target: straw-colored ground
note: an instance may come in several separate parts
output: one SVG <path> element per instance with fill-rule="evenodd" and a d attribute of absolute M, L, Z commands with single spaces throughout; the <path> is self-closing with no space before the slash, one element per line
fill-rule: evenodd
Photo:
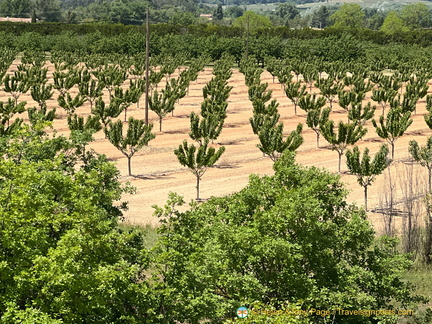
<path fill-rule="evenodd" d="M 158 219 L 153 216 L 153 205 L 163 205 L 167 198 L 168 193 L 172 191 L 184 196 L 187 202 L 195 198 L 195 179 L 189 170 L 181 166 L 173 152 L 185 139 L 192 142 L 188 136 L 189 128 L 189 115 L 192 111 L 199 112 L 202 99 L 202 87 L 212 78 L 211 69 L 207 67 L 199 76 L 198 80 L 191 84 L 189 95 L 181 100 L 176 106 L 174 117 L 168 116 L 163 123 L 163 132 L 159 132 L 158 117 L 150 111 L 150 120 L 155 123 L 156 139 L 150 142 L 150 146 L 137 153 L 132 160 L 132 177 L 127 176 L 127 159 L 104 138 L 103 132 L 96 133 L 96 141 L 90 145 L 98 152 L 106 154 L 118 167 L 122 175 L 121 180 L 130 183 L 137 188 L 137 195 L 124 195 L 123 199 L 129 202 L 130 209 L 125 215 L 127 223 L 158 225 Z M 201 197 L 222 196 L 238 191 L 248 183 L 248 176 L 252 173 L 263 175 L 273 173 L 271 159 L 263 156 L 256 146 L 258 142 L 257 136 L 253 134 L 248 120 L 252 115 L 252 106 L 248 98 L 243 75 L 236 70 L 228 83 L 233 87 L 228 102 L 228 116 L 222 133 L 214 146 L 225 145 L 226 151 L 215 167 L 210 168 L 204 176 L 201 188 Z M 330 149 L 325 140 L 321 138 L 321 149 L 316 148 L 316 134 L 305 126 L 303 133 L 305 141 L 297 152 L 297 161 L 303 165 L 323 168 L 337 174 L 338 154 Z M 432 133 L 424 122 L 425 99 L 418 104 L 417 114 L 413 116 L 414 121 L 406 135 L 396 142 L 395 165 L 393 172 L 393 181 L 397 181 L 404 174 L 403 169 L 409 156 L 407 147 L 410 140 L 414 139 L 423 144 Z M 298 123 L 305 123 L 305 113 L 299 109 L 298 116 L 294 116 L 293 105 L 285 95 L 279 83 L 273 83 L 271 75 L 265 71 L 262 76 L 263 81 L 269 83 L 269 88 L 273 90 L 273 96 L 280 104 L 279 109 L 286 133 L 291 132 Z M 345 162 L 343 158 L 341 179 L 350 191 L 348 201 L 363 205 L 363 189 L 357 184 L 355 176 L 347 174 Z M 369 208 L 373 210 L 380 205 L 380 193 L 384 192 L 388 176 L 381 175 L 369 190 Z M 362 149 L 368 146 L 372 153 L 376 152 L 382 141 L 376 134 L 371 123 L 369 123 L 367 136 L 358 144 Z M 67 134 L 68 130 L 65 111 L 57 109 L 59 117 L 54 123 L 54 127 L 60 134 Z M 346 113 L 335 103 L 331 117 L 335 120 L 347 120 Z M 370 213 L 369 217 L 378 230 L 382 230 L 382 215 Z M 144 118 L 144 110 L 133 105 L 129 109 L 129 116 Z M 36 104 L 28 93 L 19 98 L 19 102 L 25 99 L 30 107 Z M 426 172 L 417 168 L 416 179 L 424 182 Z M 89 103 L 77 110 L 78 114 L 89 115 Z M 56 107 L 58 92 L 50 102 L 48 106 Z M 7 96 L 2 89 L 0 93 L 0 100 L 5 100 Z M 401 191 L 400 186 L 396 185 L 399 200 Z M 52 74 L 53 66 L 49 65 L 49 78 Z M 140 102 L 140 107 L 144 107 L 144 95 Z M 16 60 L 10 71 L 16 68 Z M 376 115 L 382 113 L 378 108 Z M 312 91 L 318 92 L 314 87 Z M 368 93 L 367 100 L 371 97 Z"/>

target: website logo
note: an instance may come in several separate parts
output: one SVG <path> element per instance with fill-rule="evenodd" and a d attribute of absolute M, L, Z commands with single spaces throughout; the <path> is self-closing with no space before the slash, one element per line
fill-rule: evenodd
<path fill-rule="evenodd" d="M 247 308 L 245 307 L 239 307 L 237 310 L 237 317 L 240 318 L 245 318 L 247 317 L 249 312 Z"/>

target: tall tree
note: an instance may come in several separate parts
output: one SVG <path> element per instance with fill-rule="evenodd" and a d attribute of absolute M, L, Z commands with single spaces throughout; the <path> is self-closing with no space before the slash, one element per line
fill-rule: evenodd
<path fill-rule="evenodd" d="M 408 27 L 413 28 L 428 28 L 432 26 L 432 14 L 428 6 L 424 3 L 416 2 L 418 3 L 409 4 L 404 7 L 401 12 L 401 17 Z"/>
<path fill-rule="evenodd" d="M 320 6 L 318 10 L 315 10 L 312 16 L 311 27 L 321 28 L 319 29 L 324 28 L 328 26 L 329 22 L 330 13 L 327 7 L 328 6 L 322 5 L 324 6 Z"/>
<path fill-rule="evenodd" d="M 352 3 L 345 3 L 340 6 L 338 10 L 330 16 L 330 20 L 334 22 L 333 26 L 337 28 L 362 28 L 364 25 L 364 20 L 365 14 L 360 5 Z"/>

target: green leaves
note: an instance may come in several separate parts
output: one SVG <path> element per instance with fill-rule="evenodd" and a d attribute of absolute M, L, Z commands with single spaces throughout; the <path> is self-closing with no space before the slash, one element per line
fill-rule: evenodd
<path fill-rule="evenodd" d="M 296 130 L 292 131 L 289 135 L 284 141 L 283 136 L 283 123 L 275 124 L 279 118 L 275 119 L 268 116 L 264 118 L 263 123 L 260 128 L 258 134 L 260 144 L 257 144 L 257 146 L 263 153 L 267 155 L 271 158 L 273 162 L 277 161 L 285 150 L 294 151 L 302 144 L 304 140 L 301 134 L 302 130 L 302 124 L 298 124 Z"/>
<path fill-rule="evenodd" d="M 82 168 L 67 172 L 64 166 L 64 156 L 55 156 L 50 159 L 27 160 L 25 155 L 18 164 L 8 159 L 0 160 L 0 212 L 1 216 L 0 243 L 2 250 L 0 257 L 0 293 L 0 319 L 5 323 L 80 323 L 88 321 L 90 313 L 93 322 L 132 323 L 147 321 L 147 311 L 151 308 L 147 285 L 142 274 L 149 262 L 147 253 L 143 248 L 143 235 L 135 231 L 125 232 L 117 227 L 118 208 L 112 204 L 119 199 L 122 192 L 115 167 L 102 158 L 96 158 Z M 34 146 L 32 139 L 28 138 L 27 146 Z M 125 303 L 134 308 L 124 307 Z"/>
<path fill-rule="evenodd" d="M 346 124 L 340 121 L 338 125 L 338 131 L 337 134 L 334 128 L 334 123 L 331 119 L 320 126 L 320 131 L 323 136 L 331 145 L 333 150 L 337 150 L 339 157 L 338 171 L 340 172 L 341 168 L 341 158 L 344 152 L 348 145 L 353 145 L 358 141 L 367 133 L 367 129 L 361 125 L 356 123 Z"/>
<path fill-rule="evenodd" d="M 203 143 L 210 140 L 214 140 L 218 138 L 222 130 L 224 119 L 219 119 L 217 115 L 211 114 L 204 118 L 200 119 L 199 115 L 192 112 L 190 116 L 191 131 L 190 131 L 189 135 L 193 140 L 197 141 L 199 145 L 203 145 Z"/>
<path fill-rule="evenodd" d="M 388 143 L 392 146 L 392 161 L 394 158 L 394 145 L 397 139 L 402 136 L 409 126 L 412 124 L 411 113 L 410 111 L 403 112 L 401 107 L 390 109 L 387 115 L 387 119 L 384 119 L 384 116 L 380 116 L 379 121 L 379 125 L 373 118 L 372 123 L 375 128 L 377 133 L 381 138 L 386 139 Z"/>
<path fill-rule="evenodd" d="M 247 186 L 239 192 L 225 197 L 211 199 L 184 212 L 171 208 L 178 198 L 173 199 L 166 210 L 159 209 L 159 214 L 169 215 L 160 230 L 161 239 L 156 250 L 162 266 L 158 269 L 159 287 L 165 294 L 160 306 L 164 306 L 165 316 L 182 321 L 199 321 L 205 318 L 222 319 L 234 316 L 234 312 L 240 305 L 250 308 L 258 302 L 264 304 L 266 309 L 283 309 L 286 302 L 301 304 L 301 309 L 331 309 L 357 307 L 364 309 L 388 308 L 393 297 L 403 302 L 410 300 L 409 285 L 402 281 L 400 271 L 410 265 L 405 257 L 393 254 L 390 242 L 374 243 L 374 231 L 367 220 L 364 210 L 349 205 L 345 202 L 346 192 L 338 177 L 314 168 L 304 168 L 294 163 L 294 153 L 286 152 L 274 165 L 275 175 L 260 177 L 252 175 Z M 359 317 L 335 315 L 334 321 L 345 323 L 354 323 Z M 266 317 L 258 316 L 250 318 L 266 321 Z M 283 317 L 281 323 L 292 318 Z"/>
<path fill-rule="evenodd" d="M 300 99 L 301 98 L 306 94 L 306 85 L 301 85 L 301 82 L 297 81 L 299 82 L 288 82 L 285 87 L 285 93 L 288 98 L 293 102 L 295 115 L 297 115 L 297 111 L 296 109 Z"/>
<path fill-rule="evenodd" d="M 153 96 L 149 98 L 149 108 L 157 114 L 159 118 L 160 122 L 160 131 L 162 131 L 162 121 L 163 119 L 166 115 L 174 110 L 175 98 L 171 97 L 168 97 L 167 93 L 163 92 L 159 94 L 157 90 L 153 92 Z"/>
<path fill-rule="evenodd" d="M 125 137 L 123 134 L 123 123 L 119 120 L 113 123 L 111 121 L 104 130 L 108 139 L 118 150 L 128 158 L 128 173 L 131 177 L 131 159 L 135 153 L 148 144 L 150 140 L 154 139 L 155 135 L 151 131 L 154 124 L 145 125 L 144 121 L 135 119 L 131 116 L 128 121 L 128 128 Z"/>
<path fill-rule="evenodd" d="M 185 140 L 182 145 L 180 145 L 178 149 L 174 150 L 174 153 L 177 157 L 181 165 L 188 167 L 195 176 L 197 180 L 197 200 L 199 200 L 199 189 L 200 181 L 205 172 L 206 172 L 207 168 L 213 166 L 224 152 L 225 148 L 224 146 L 220 147 L 216 152 L 216 149 L 212 147 L 208 147 L 208 141 L 204 141 L 204 143 L 197 148 L 192 144 L 189 145 Z"/>
<path fill-rule="evenodd" d="M 346 154 L 348 168 L 351 173 L 357 176 L 358 183 L 364 188 L 365 200 L 365 207 L 366 211 L 368 210 L 367 199 L 367 189 L 370 184 L 374 181 L 376 176 L 382 173 L 387 167 L 390 163 L 388 156 L 389 150 L 387 145 L 382 145 L 372 161 L 369 155 L 369 150 L 367 147 L 364 151 L 362 158 L 360 158 L 360 152 L 357 146 L 354 147 L 352 153 L 349 149 Z"/>
<path fill-rule="evenodd" d="M 409 152 L 414 160 L 414 161 L 419 162 L 421 166 L 428 168 L 428 190 L 431 191 L 432 189 L 432 136 L 427 139 L 425 146 L 420 146 L 417 141 L 413 140 L 409 142 Z"/>

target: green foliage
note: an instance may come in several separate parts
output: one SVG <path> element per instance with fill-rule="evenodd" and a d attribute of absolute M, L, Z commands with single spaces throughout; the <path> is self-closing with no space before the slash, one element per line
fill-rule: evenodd
<path fill-rule="evenodd" d="M 65 96 L 70 89 L 75 86 L 75 85 L 80 83 L 80 77 L 76 70 L 72 70 L 67 72 L 58 71 L 54 71 L 53 76 L 54 82 L 53 87 L 60 92 L 60 95 Z"/>
<path fill-rule="evenodd" d="M 241 28 L 244 32 L 248 32 L 251 34 L 256 34 L 260 29 L 269 28 L 273 25 L 272 24 L 269 18 L 258 14 L 252 11 L 246 11 L 242 16 L 235 19 L 233 25 L 235 27 Z"/>
<path fill-rule="evenodd" d="M 67 92 L 66 95 L 59 95 L 58 99 L 58 103 L 60 107 L 61 107 L 66 111 L 69 116 L 73 114 L 78 107 L 82 106 L 85 102 L 85 98 L 82 97 L 80 93 L 78 93 L 73 99 L 69 92 Z"/>
<path fill-rule="evenodd" d="M 409 27 L 405 25 L 404 21 L 397 12 L 393 11 L 392 11 L 387 14 L 387 15 L 380 29 L 383 32 L 387 34 L 392 35 L 401 33 L 409 31 Z"/>
<path fill-rule="evenodd" d="M 102 126 L 100 122 L 99 117 L 89 115 L 85 121 L 84 117 L 73 114 L 74 115 L 69 115 L 67 120 L 69 129 L 71 132 L 70 137 L 72 142 L 77 148 L 77 155 L 85 156 L 85 148 L 87 144 L 93 140 L 93 135 L 102 129 Z"/>
<path fill-rule="evenodd" d="M 4 91 L 11 94 L 14 99 L 16 104 L 18 103 L 18 98 L 29 90 L 31 85 L 28 79 L 24 73 L 17 71 L 12 76 L 8 74 L 6 74 L 3 80 L 4 87 Z"/>
<path fill-rule="evenodd" d="M 339 92 L 340 91 L 342 90 L 343 85 L 336 81 L 336 79 L 331 77 L 329 77 L 325 79 L 324 78 L 320 78 L 317 80 L 316 85 L 320 90 L 321 95 L 326 98 L 329 102 L 330 104 L 330 108 L 332 108 L 332 103 L 334 102 L 335 98 Z"/>
<path fill-rule="evenodd" d="M 154 124 L 145 125 L 143 120 L 138 120 L 132 117 L 129 117 L 128 122 L 128 128 L 126 134 L 123 136 L 123 123 L 119 120 L 116 122 L 110 122 L 104 130 L 107 138 L 121 153 L 127 157 L 128 161 L 128 173 L 130 177 L 132 175 L 131 168 L 131 159 L 136 152 L 148 145 L 149 141 L 155 138 L 155 135 L 151 131 Z"/>
<path fill-rule="evenodd" d="M 360 5 L 356 4 L 349 3 L 345 3 L 340 6 L 338 10 L 330 16 L 330 20 L 334 22 L 333 26 L 337 28 L 362 28 L 364 25 L 364 20 L 365 14 Z"/>
<path fill-rule="evenodd" d="M 190 116 L 191 131 L 190 131 L 189 135 L 193 140 L 197 141 L 199 145 L 203 145 L 205 142 L 212 141 L 218 138 L 222 130 L 224 119 L 219 119 L 217 115 L 210 114 L 205 117 L 200 119 L 199 115 L 192 112 Z"/>
<path fill-rule="evenodd" d="M 292 131 L 289 135 L 284 141 L 283 136 L 283 123 L 275 124 L 279 121 L 279 116 L 277 113 L 274 118 L 267 116 L 264 119 L 262 124 L 258 132 L 258 137 L 260 142 L 257 146 L 262 152 L 270 157 L 273 162 L 277 161 L 285 150 L 294 151 L 302 144 L 304 140 L 301 134 L 302 130 L 302 124 L 298 124 L 296 130 Z"/>
<path fill-rule="evenodd" d="M 295 115 L 297 115 L 297 105 L 299 104 L 299 100 L 306 94 L 306 85 L 301 85 L 300 81 L 296 82 L 290 82 L 285 85 L 285 93 L 288 98 L 293 102 Z"/>
<path fill-rule="evenodd" d="M 385 170 L 389 164 L 388 155 L 389 151 L 387 145 L 382 145 L 380 149 L 373 159 L 372 161 L 369 155 L 369 149 L 367 148 L 365 149 L 361 158 L 360 157 L 360 149 L 356 146 L 354 147 L 352 153 L 349 149 L 346 154 L 347 161 L 347 165 L 350 172 L 357 177 L 358 182 L 364 189 L 364 196 L 365 210 L 368 211 L 367 198 L 367 192 L 368 186 L 370 186 L 375 179 L 377 175 L 381 174 Z"/>
<path fill-rule="evenodd" d="M 427 139 L 425 146 L 420 146 L 417 141 L 413 140 L 409 141 L 409 152 L 414 160 L 414 161 L 419 162 L 421 166 L 428 168 L 428 190 L 432 192 L 432 136 Z"/>
<path fill-rule="evenodd" d="M 334 129 L 334 121 L 330 120 L 320 125 L 320 131 L 323 136 L 332 147 L 332 150 L 337 150 L 339 157 L 338 171 L 341 172 L 341 158 L 344 152 L 348 145 L 353 145 L 363 137 L 367 133 L 367 129 L 361 125 L 357 123 L 346 124 L 340 121 L 338 125 L 338 133 Z"/>
<path fill-rule="evenodd" d="M 47 101 L 52 98 L 54 92 L 52 90 L 53 86 L 51 85 L 40 84 L 38 85 L 33 85 L 30 90 L 32 98 L 37 102 L 38 102 L 40 108 L 44 107 L 45 106 L 46 108 L 46 101 Z"/>
<path fill-rule="evenodd" d="M 223 146 L 216 151 L 216 149 L 212 147 L 208 147 L 208 141 L 204 141 L 204 143 L 197 148 L 192 144 L 189 145 L 186 140 L 178 147 L 180 148 L 174 150 L 174 153 L 177 157 L 181 165 L 188 167 L 193 174 L 195 175 L 197 183 L 196 190 L 197 188 L 197 195 L 196 199 L 199 200 L 200 185 L 200 181 L 205 172 L 206 172 L 207 168 L 213 166 L 225 151 L 225 147 Z"/>
<path fill-rule="evenodd" d="M 167 318 L 173 318 L 180 322 L 197 322 L 207 319 L 218 322 L 235 317 L 235 310 L 241 306 L 258 309 L 281 310 L 288 304 L 301 305 L 301 309 L 387 309 L 392 307 L 390 300 L 395 300 L 406 306 L 411 301 L 419 300 L 409 295 L 412 286 L 402 280 L 401 274 L 410 264 L 406 256 L 395 254 L 396 239 L 385 238 L 378 242 L 374 243 L 374 232 L 363 210 L 348 205 L 345 201 L 347 193 L 339 181 L 339 177 L 315 168 L 306 169 L 294 163 L 294 154 L 286 151 L 274 165 L 275 175 L 262 177 L 251 175 L 248 186 L 239 192 L 222 198 L 214 198 L 200 205 L 194 204 L 191 210 L 183 212 L 177 210 L 176 203 L 182 199 L 172 196 L 166 207 L 157 209 L 157 215 L 164 220 L 159 230 L 161 236 L 157 249 L 159 263 L 158 274 L 163 280 L 158 281 L 158 290 L 161 294 L 160 312 Z M 336 316 L 335 322 L 345 324 L 358 322 L 359 316 Z M 376 323 L 377 317 L 361 317 L 363 323 Z M 257 316 L 258 323 L 267 323 L 273 319 Z M 331 321 L 330 316 L 323 319 Z M 281 321 L 274 323 L 290 323 Z"/>
<path fill-rule="evenodd" d="M 315 110 L 320 109 L 326 104 L 326 98 L 324 97 L 319 97 L 318 98 L 316 94 L 307 94 L 301 97 L 300 96 L 298 103 L 299 107 L 307 112 L 311 110 Z"/>
<path fill-rule="evenodd" d="M 397 139 L 403 135 L 404 133 L 413 122 L 410 111 L 402 112 L 402 108 L 398 107 L 390 110 L 384 120 L 384 116 L 380 116 L 379 121 L 379 125 L 373 118 L 372 122 L 379 137 L 385 139 L 391 145 L 392 149 L 392 154 L 391 158 L 394 159 L 394 145 Z"/>
<path fill-rule="evenodd" d="M 98 116 L 104 126 L 107 127 L 111 120 L 111 118 L 115 118 L 119 116 L 122 111 L 121 106 L 121 101 L 119 100 L 111 100 L 108 105 L 105 102 L 102 98 L 103 97 L 99 97 L 95 102 L 95 106 L 93 107 L 91 111 L 94 115 Z"/>
<path fill-rule="evenodd" d="M 367 121 L 373 118 L 376 108 L 376 106 L 372 106 L 370 102 L 366 105 L 361 104 L 363 103 L 359 103 L 352 105 L 352 106 L 348 113 L 348 117 L 350 121 L 364 125 L 368 122 Z"/>
<path fill-rule="evenodd" d="M 397 94 L 397 90 L 392 89 L 392 88 L 388 89 L 382 88 L 381 87 L 377 89 L 373 89 L 373 94 L 371 98 L 373 100 L 380 104 L 381 104 L 382 110 L 382 115 L 384 115 L 386 106 L 389 102 L 393 101 Z"/>
<path fill-rule="evenodd" d="M 404 7 L 401 12 L 401 19 L 405 22 L 408 27 L 413 28 L 428 28 L 432 26 L 432 14 L 429 7 L 424 3 L 417 3 L 409 4 Z"/>
<path fill-rule="evenodd" d="M 103 91 L 102 93 L 104 87 L 103 83 L 96 81 L 98 80 L 90 80 L 79 83 L 78 87 L 80 95 L 87 101 L 91 103 L 90 104 L 91 109 L 93 109 L 93 105 L 97 98 L 102 97 L 103 93 Z"/>
<path fill-rule="evenodd" d="M 166 115 L 174 110 L 175 98 L 169 97 L 163 92 L 159 94 L 157 90 L 153 92 L 153 96 L 149 98 L 149 108 L 157 114 L 159 118 L 160 130 L 161 132 L 162 130 L 162 121 L 163 119 Z"/>
<path fill-rule="evenodd" d="M 320 125 L 324 125 L 329 119 L 330 111 L 331 113 L 331 108 L 327 108 L 323 109 L 321 108 L 317 108 L 319 109 L 315 109 L 309 110 L 307 111 L 306 122 L 307 126 L 313 130 L 316 133 L 317 139 L 316 138 L 317 144 L 317 148 L 319 148 L 319 138 L 321 133 L 320 129 Z"/>

